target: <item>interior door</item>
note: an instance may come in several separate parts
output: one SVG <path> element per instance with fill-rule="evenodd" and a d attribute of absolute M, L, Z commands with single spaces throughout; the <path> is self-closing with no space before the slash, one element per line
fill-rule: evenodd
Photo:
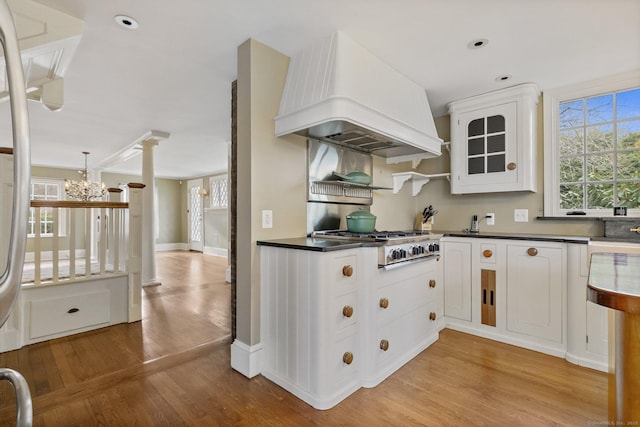
<path fill-rule="evenodd" d="M 189 244 L 189 249 L 195 251 L 203 252 L 204 238 L 203 213 L 203 206 L 201 193 L 203 189 L 203 179 L 188 180 L 188 222 Z"/>

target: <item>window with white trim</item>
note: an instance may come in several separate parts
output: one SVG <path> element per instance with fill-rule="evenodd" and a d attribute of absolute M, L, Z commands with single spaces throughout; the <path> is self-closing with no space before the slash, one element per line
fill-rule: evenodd
<path fill-rule="evenodd" d="M 545 92 L 545 216 L 563 215 L 571 211 L 581 211 L 593 216 L 611 216 L 613 206 L 626 206 L 630 212 L 640 214 L 640 72 L 638 72 Z"/>
<path fill-rule="evenodd" d="M 64 180 L 37 178 L 31 178 L 31 193 L 30 191 L 31 200 L 64 200 Z M 53 208 L 44 207 L 40 209 L 40 228 L 41 236 L 53 236 Z M 35 209 L 30 207 L 28 225 L 28 237 L 34 237 L 36 224 Z M 66 235 L 66 222 L 64 214 L 65 208 L 60 211 L 59 224 L 60 226 L 59 235 Z"/>
<path fill-rule="evenodd" d="M 210 208 L 217 209 L 226 209 L 228 206 L 228 181 L 225 175 L 218 177 L 213 177 L 209 179 L 210 185 Z"/>

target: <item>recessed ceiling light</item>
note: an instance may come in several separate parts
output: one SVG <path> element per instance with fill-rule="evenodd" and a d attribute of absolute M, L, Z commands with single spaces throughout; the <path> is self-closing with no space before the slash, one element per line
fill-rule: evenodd
<path fill-rule="evenodd" d="M 495 81 L 499 82 L 503 82 L 507 81 L 511 79 L 511 75 L 505 74 L 501 75 L 500 75 L 495 78 Z"/>
<path fill-rule="evenodd" d="M 114 20 L 121 26 L 128 29 L 137 29 L 139 25 L 137 21 L 133 18 L 125 15 L 115 15 Z"/>
<path fill-rule="evenodd" d="M 489 39 L 475 39 L 471 41 L 470 41 L 467 46 L 470 49 L 478 49 L 487 45 L 489 41 L 487 40 Z"/>

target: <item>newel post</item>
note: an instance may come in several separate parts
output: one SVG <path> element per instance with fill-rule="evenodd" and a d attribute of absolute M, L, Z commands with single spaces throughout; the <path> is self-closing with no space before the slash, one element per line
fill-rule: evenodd
<path fill-rule="evenodd" d="M 142 278 L 142 242 L 143 208 L 143 190 L 146 185 L 139 183 L 129 183 L 129 248 L 128 252 L 129 268 L 129 288 L 128 321 L 131 322 L 141 320 L 141 300 Z"/>

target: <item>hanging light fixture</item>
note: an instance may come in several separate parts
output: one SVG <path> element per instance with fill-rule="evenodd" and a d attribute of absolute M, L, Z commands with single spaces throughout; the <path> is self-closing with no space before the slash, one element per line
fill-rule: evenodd
<path fill-rule="evenodd" d="M 87 202 L 97 198 L 101 198 L 105 193 L 105 184 L 101 182 L 90 181 L 88 178 L 87 161 L 87 156 L 91 153 L 84 151 L 85 161 L 84 170 L 78 171 L 82 176 L 82 180 L 65 180 L 65 190 L 68 199 Z"/>

